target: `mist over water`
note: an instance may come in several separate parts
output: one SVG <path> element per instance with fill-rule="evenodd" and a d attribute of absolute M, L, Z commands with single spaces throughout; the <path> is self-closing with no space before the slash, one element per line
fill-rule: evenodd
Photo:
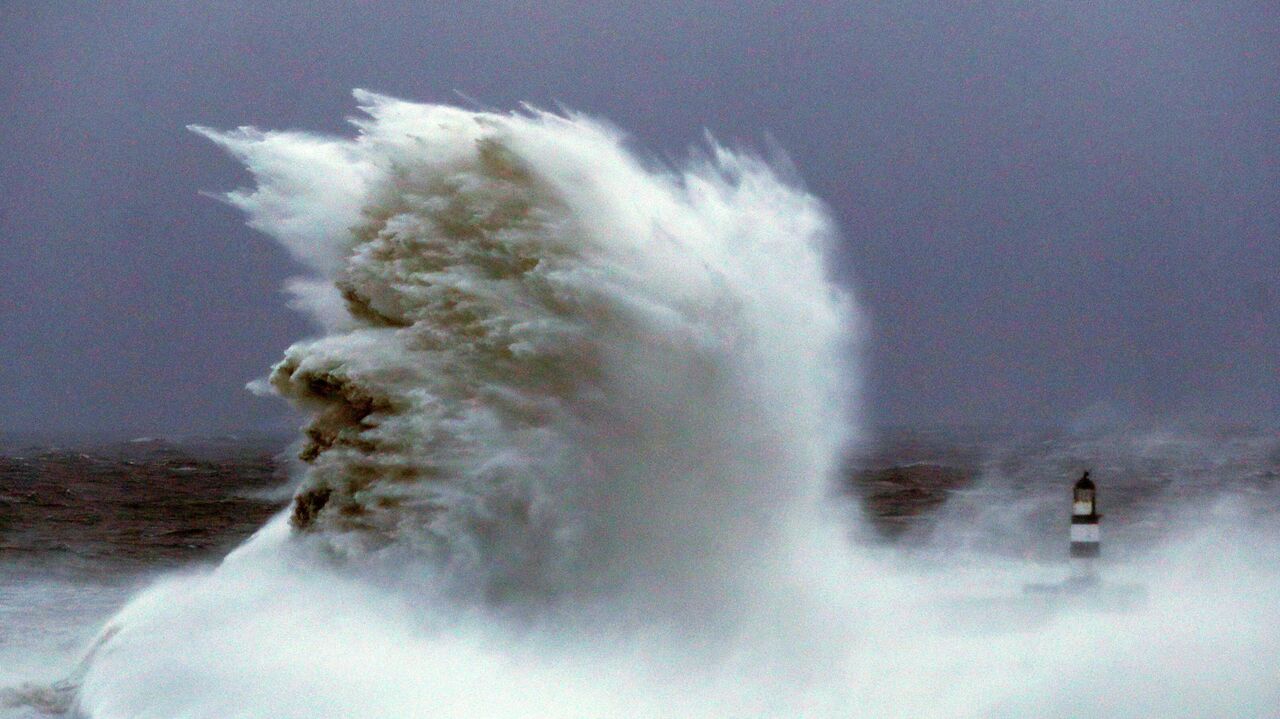
<path fill-rule="evenodd" d="M 1146 602 L 1107 613 L 1088 600 L 1027 603 L 1021 583 L 1059 570 L 971 551 L 941 535 L 930 560 L 853 544 L 829 493 L 842 453 L 857 431 L 857 310 L 826 274 L 835 230 L 819 202 L 760 160 L 713 145 L 679 169 L 637 160 L 615 129 L 580 116 L 478 113 L 357 93 L 363 112 L 354 138 L 196 128 L 246 163 L 257 186 L 228 195 L 254 226 L 284 244 L 310 272 L 290 285 L 294 304 L 315 318 L 322 334 L 291 346 L 256 391 L 277 393 L 309 411 L 298 492 L 292 506 L 216 567 L 167 577 L 133 599 L 107 626 L 74 679 L 74 710 L 87 717 L 671 717 L 1262 716 L 1280 710 L 1278 582 L 1272 529 L 1240 521 L 1228 505 L 1187 519 L 1185 531 L 1140 558 L 1105 568 L 1109 578 L 1145 586 Z"/>

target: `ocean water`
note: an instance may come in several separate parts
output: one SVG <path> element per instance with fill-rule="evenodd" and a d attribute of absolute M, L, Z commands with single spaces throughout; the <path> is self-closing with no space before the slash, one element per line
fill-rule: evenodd
<path fill-rule="evenodd" d="M 915 582 L 914 613 L 869 603 L 865 634 L 848 638 L 847 651 L 878 642 L 881 661 L 862 666 L 862 677 L 909 710 L 936 716 L 1069 716 L 1071 710 L 1044 702 L 1078 689 L 1082 671 L 1129 662 L 1129 673 L 1090 679 L 1088 716 L 1137 715 L 1156 706 L 1176 716 L 1267 716 L 1275 704 L 1275 682 L 1268 677 L 1274 578 L 1278 564 L 1273 536 L 1280 508 L 1280 435 L 1263 430 L 1201 430 L 1121 431 L 1033 436 L 942 430 L 885 429 L 870 433 L 829 495 L 828 506 L 846 527 L 838 553 L 871 557 L 889 580 Z M 196 581 L 211 572 L 227 546 L 241 542 L 257 522 L 284 508 L 288 493 L 272 492 L 257 447 L 223 463 L 224 479 L 144 499 L 158 505 L 186 493 L 210 501 L 180 504 L 116 546 L 103 546 L 94 526 L 64 519 L 112 513 L 91 485 L 119 486 L 116 455 L 99 450 L 98 472 L 76 465 L 81 481 L 64 516 L 43 513 L 15 532 L 11 518 L 23 507 L 5 504 L 0 599 L 0 717 L 70 716 L 85 656 L 100 631 L 130 599 L 149 588 Z M 1027 597 L 1026 584 L 1060 582 L 1070 574 L 1065 548 L 1068 488 L 1080 467 L 1089 467 L 1100 485 L 1104 546 L 1103 587 L 1138 583 L 1147 595 L 1127 606 L 1102 591 L 1050 601 Z M 985 664 L 1011 672 L 990 695 L 946 701 L 964 685 L 924 677 L 974 654 L 973 641 L 1019 652 Z M 954 467 L 964 479 L 940 484 L 891 484 L 893 503 L 872 502 L 883 468 Z M 235 511 L 248 516 L 206 545 L 174 546 L 163 538 L 218 524 L 217 499 L 247 497 Z M 594 646 L 607 640 L 592 629 L 558 630 L 554 648 L 530 661 L 565 661 L 563 651 L 578 641 Z M 118 469 L 156 478 L 164 469 L 191 465 L 173 453 L 141 458 Z M 810 608 L 779 611 L 754 638 L 801 624 Z M 712 663 L 725 659 L 704 644 L 666 659 Z M 868 595 L 864 586 L 838 583 L 829 588 L 833 604 Z M 1071 624 L 1097 645 L 1091 656 L 1060 634 Z M 1180 665 L 1191 688 L 1155 689 Z M 1252 661 L 1258 665 L 1236 677 L 1220 667 L 1222 661 Z M 653 648 L 653 637 L 632 637 L 629 660 Z M 905 531 L 877 532 L 877 519 L 909 524 Z M 707 687 L 686 687 L 693 712 Z M 123 507 L 140 498 L 137 487 L 115 498 Z M 615 670 L 653 671 L 614 657 Z M 1044 680 L 1044 663 L 1060 669 L 1060 681 Z M 581 700 L 574 695 L 552 695 L 571 709 Z M 896 711 L 882 703 L 864 709 L 868 715 Z M 422 678 L 386 677 L 387 682 L 418 685 Z M 288 592 L 270 598 L 292 613 Z M 360 653 L 364 640 L 345 639 L 343 646 Z M 180 484 L 191 475 L 179 472 L 160 484 Z M 6 499 L 20 481 L 5 474 Z M 542 716 L 564 715 L 557 706 L 541 706 Z M 361 655 L 375 664 L 389 658 L 375 651 Z M 296 706 L 274 708 L 284 715 L 302 715 Z M 275 620 L 288 627 L 307 624 L 288 617 Z M 137 715 L 182 715 L 172 708 Z M 892 692 L 882 686 L 887 677 L 898 682 Z M 718 690 L 734 696 L 733 684 Z M 743 686 L 744 697 L 759 687 Z"/>
<path fill-rule="evenodd" d="M 93 717 L 1028 717 L 1267 716 L 1280 712 L 1275 434 L 1262 431 L 1122 431 L 1037 437 L 931 437 L 875 446 L 859 411 L 861 323 L 856 301 L 830 280 L 826 262 L 838 236 L 822 205 L 776 165 L 712 144 L 679 168 L 648 162 L 629 149 L 621 132 L 595 119 L 535 111 L 497 116 L 361 93 L 355 137 L 196 128 L 245 163 L 257 185 L 225 196 L 257 228 L 289 249 L 306 272 L 290 284 L 293 305 L 314 319 L 320 335 L 294 344 L 253 391 L 281 396 L 308 414 L 286 503 L 270 505 L 271 492 L 253 494 L 273 516 L 223 558 L 103 585 L 24 574 L 7 585 L 13 623 L 0 657 L 17 656 L 5 711 Z M 1107 543 L 1098 582 L 1081 588 L 1059 550 L 1069 484 L 1086 467 L 1100 481 Z M 899 479 L 847 474 L 850 453 L 858 466 L 948 464 L 959 474 L 912 470 Z M 895 542 L 878 536 L 862 502 L 900 513 Z M 942 488 L 909 483 L 928 476 L 962 477 Z"/>

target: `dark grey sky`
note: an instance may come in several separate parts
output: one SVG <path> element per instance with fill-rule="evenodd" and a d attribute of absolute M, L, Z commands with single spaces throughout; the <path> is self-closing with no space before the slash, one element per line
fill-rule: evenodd
<path fill-rule="evenodd" d="M 844 231 L 841 267 L 871 315 L 868 401 L 875 422 L 1058 423 L 1109 413 L 1153 421 L 1174 417 L 1280 421 L 1280 7 L 1272 3 L 914 3 L 651 3 L 271 3 L 0 2 L 0 430 L 178 433 L 266 427 L 282 420 L 281 403 L 251 397 L 242 389 L 309 328 L 286 308 L 277 288 L 296 269 L 269 241 L 248 230 L 234 210 L 198 195 L 244 183 L 240 168 L 185 124 L 344 131 L 354 86 L 419 100 L 456 101 L 455 90 L 504 110 L 525 100 L 601 114 L 632 133 L 638 147 L 676 157 L 707 128 L 722 139 L 762 146 L 768 134 L 789 151 L 811 189 L 829 202 Z"/>

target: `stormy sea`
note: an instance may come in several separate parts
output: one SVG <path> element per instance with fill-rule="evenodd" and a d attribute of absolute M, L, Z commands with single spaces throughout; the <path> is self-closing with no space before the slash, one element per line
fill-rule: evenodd
<path fill-rule="evenodd" d="M 140 438 L 120 443 L 5 437 L 0 458 L 0 717 L 1256 717 L 1280 714 L 1280 435 L 1274 429 L 1179 423 L 1096 423 L 1058 429 L 874 427 L 859 407 L 866 333 L 854 292 L 833 282 L 828 269 L 838 230 L 785 164 L 710 143 L 682 165 L 647 161 L 608 123 L 574 114 L 476 112 L 361 93 L 353 136 L 193 127 L 246 165 L 256 184 L 221 196 L 290 252 L 305 271 L 286 288 L 317 333 L 298 342 L 249 390 L 289 400 L 307 419 L 298 437 Z M 1067 559 L 1073 482 L 1087 470 L 1097 485 L 1101 557 Z"/>

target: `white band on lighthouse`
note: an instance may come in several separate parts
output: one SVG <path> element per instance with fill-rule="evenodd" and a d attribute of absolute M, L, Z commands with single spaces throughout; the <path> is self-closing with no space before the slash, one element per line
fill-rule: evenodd
<path fill-rule="evenodd" d="M 1088 524 L 1072 524 L 1070 530 L 1070 541 L 1073 543 L 1096 543 L 1100 542 L 1100 536 L 1099 525 L 1096 523 Z"/>

